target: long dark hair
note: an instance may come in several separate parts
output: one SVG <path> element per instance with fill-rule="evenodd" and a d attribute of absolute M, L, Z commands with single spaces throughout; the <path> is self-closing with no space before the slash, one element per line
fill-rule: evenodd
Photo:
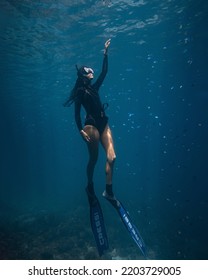
<path fill-rule="evenodd" d="M 85 77 L 85 73 L 86 75 L 84 68 L 87 66 L 81 66 L 79 69 L 77 65 L 76 64 L 77 74 L 78 78 L 77 79 L 75 85 L 71 91 L 70 95 L 66 101 L 63 103 L 64 107 L 68 107 L 70 106 L 81 97 L 81 93 L 82 94 L 85 87 L 87 85 L 91 82 L 90 81 L 89 79 Z"/>
<path fill-rule="evenodd" d="M 82 79 L 78 77 L 74 86 L 70 93 L 69 97 L 68 98 L 64 103 L 63 106 L 66 107 L 70 107 L 74 102 L 80 98 L 80 95 L 82 91 L 80 90 L 83 89 L 84 85 L 83 81 Z"/>

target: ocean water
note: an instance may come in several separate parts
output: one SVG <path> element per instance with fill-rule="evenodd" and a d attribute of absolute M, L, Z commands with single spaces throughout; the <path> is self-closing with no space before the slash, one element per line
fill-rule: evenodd
<path fill-rule="evenodd" d="M 113 134 L 117 158 L 115 166 L 113 183 L 115 194 L 124 204 L 138 228 L 146 244 L 148 257 L 152 259 L 208 259 L 206 244 L 208 232 L 208 170 L 207 166 L 208 150 L 208 64 L 207 1 L 179 0 L 114 0 L 92 1 L 81 0 L 71 1 L 61 0 L 57 1 L 49 0 L 31 1 L 1 0 L 0 5 L 0 191 L 0 259 L 99 259 L 90 226 L 88 201 L 85 193 L 86 181 L 86 167 L 88 156 L 86 145 L 81 138 L 74 121 L 74 108 L 64 108 L 63 103 L 68 96 L 76 80 L 75 65 L 88 65 L 95 69 L 95 79 L 101 70 L 104 42 L 111 37 L 109 53 L 109 72 L 100 91 L 102 101 L 110 103 L 107 113 Z M 102 259 L 143 259 L 142 254 L 131 239 L 115 211 L 101 196 L 105 186 L 105 154 L 100 146 L 99 160 L 95 171 L 94 184 L 103 210 L 110 247 Z"/>

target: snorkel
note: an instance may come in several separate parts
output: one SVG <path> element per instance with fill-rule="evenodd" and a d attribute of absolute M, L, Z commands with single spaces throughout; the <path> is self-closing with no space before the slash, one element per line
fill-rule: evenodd
<path fill-rule="evenodd" d="M 78 78 L 82 80 L 85 84 L 88 83 L 86 84 L 90 83 L 93 78 L 94 77 L 90 77 L 87 75 L 91 74 L 95 74 L 94 73 L 93 69 L 86 66 L 81 66 L 79 69 L 77 65 L 76 64 L 77 74 Z"/>

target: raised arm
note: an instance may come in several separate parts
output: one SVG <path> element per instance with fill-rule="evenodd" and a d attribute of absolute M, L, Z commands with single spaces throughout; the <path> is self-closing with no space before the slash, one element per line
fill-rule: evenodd
<path fill-rule="evenodd" d="M 108 49 L 108 48 L 110 45 L 111 39 L 109 39 L 105 42 L 104 55 L 107 55 Z"/>
<path fill-rule="evenodd" d="M 108 55 L 107 57 L 108 52 L 108 48 L 110 44 L 110 40 L 112 39 L 108 39 L 105 43 L 104 52 L 104 56 L 102 68 L 102 72 L 101 73 L 96 81 L 93 86 L 98 90 L 99 88 L 102 84 L 104 80 L 108 70 Z"/>

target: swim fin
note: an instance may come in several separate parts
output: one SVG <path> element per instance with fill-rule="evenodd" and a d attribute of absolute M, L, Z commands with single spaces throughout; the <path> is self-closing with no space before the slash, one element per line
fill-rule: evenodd
<path fill-rule="evenodd" d="M 146 258 L 146 247 L 144 242 L 137 228 L 133 223 L 128 213 L 120 201 L 114 197 L 111 199 L 105 196 L 104 196 L 112 205 L 117 211 L 122 221 L 129 232 L 132 238 L 140 249 L 145 258 Z"/>
<path fill-rule="evenodd" d="M 95 239 L 99 255 L 100 256 L 102 256 L 105 250 L 107 250 L 109 247 L 107 235 L 105 227 L 103 215 L 101 207 L 99 202 L 95 194 L 91 194 L 87 188 L 86 190 L 88 197 L 90 208 L 90 219 L 92 231 Z"/>

